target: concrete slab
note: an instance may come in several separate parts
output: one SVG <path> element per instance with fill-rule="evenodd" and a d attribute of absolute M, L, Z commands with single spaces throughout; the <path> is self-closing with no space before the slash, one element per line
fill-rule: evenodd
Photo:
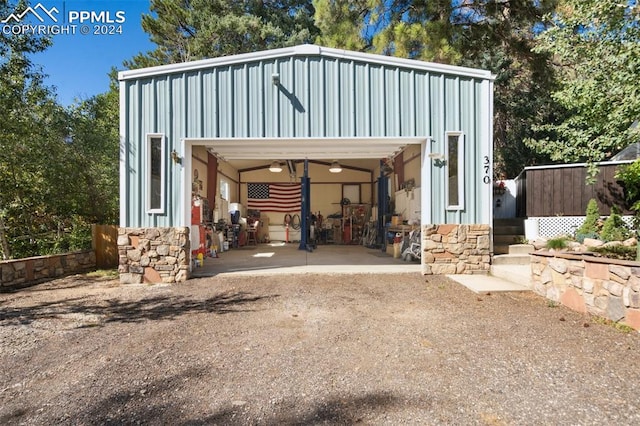
<path fill-rule="evenodd" d="M 476 293 L 498 292 L 531 291 L 528 287 L 505 280 L 501 278 L 488 275 L 464 275 L 447 275 L 447 277 L 463 285 Z"/>
<path fill-rule="evenodd" d="M 234 249 L 219 254 L 218 258 L 205 258 L 204 266 L 195 268 L 192 272 L 192 277 L 204 277 L 222 274 L 247 275 L 255 276 L 259 275 L 325 273 L 345 274 L 368 273 L 421 273 L 420 261 L 406 262 L 401 259 L 396 259 L 380 250 L 370 249 L 357 245 L 321 245 L 311 252 L 299 249 L 299 243 L 277 243 L 262 244 Z"/>
<path fill-rule="evenodd" d="M 516 284 L 520 284 L 530 288 L 532 287 L 531 280 L 531 268 L 530 264 L 523 265 L 507 264 L 493 264 L 490 271 L 492 276 L 506 280 Z"/>

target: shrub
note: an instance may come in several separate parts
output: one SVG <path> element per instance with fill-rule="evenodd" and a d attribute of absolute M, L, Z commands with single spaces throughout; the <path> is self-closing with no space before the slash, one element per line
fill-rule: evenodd
<path fill-rule="evenodd" d="M 568 244 L 568 239 L 565 237 L 556 237 L 558 238 L 554 238 L 547 240 L 546 247 L 546 248 L 550 249 L 559 250 L 567 248 Z"/>
<path fill-rule="evenodd" d="M 600 237 L 597 233 L 593 232 L 594 233 L 590 233 L 584 234 L 576 233 L 576 240 L 581 244 L 583 244 L 585 239 L 587 238 L 594 239 L 600 239 Z"/>
<path fill-rule="evenodd" d="M 640 159 L 628 165 L 620 167 L 614 177 L 623 183 L 626 198 L 630 205 L 632 210 L 640 213 Z"/>
<path fill-rule="evenodd" d="M 615 246 L 606 246 L 594 247 L 590 248 L 590 251 L 597 253 L 604 257 L 608 258 L 624 260 L 636 260 L 636 247 L 634 246 L 629 247 L 622 245 L 617 245 Z"/>
<path fill-rule="evenodd" d="M 603 241 L 623 241 L 629 237 L 630 233 L 620 214 L 620 209 L 616 206 L 612 206 L 610 216 L 605 221 L 600 236 Z"/>
<path fill-rule="evenodd" d="M 576 231 L 576 238 L 580 235 L 597 234 L 597 224 L 600 217 L 600 213 L 595 199 L 591 199 L 588 203 L 586 211 L 586 218 L 584 222 Z"/>

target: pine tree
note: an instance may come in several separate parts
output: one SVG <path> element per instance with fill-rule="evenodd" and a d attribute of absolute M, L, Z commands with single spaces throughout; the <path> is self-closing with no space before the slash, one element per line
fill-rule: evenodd
<path fill-rule="evenodd" d="M 606 242 L 613 241 L 622 241 L 628 238 L 629 234 L 629 231 L 620 214 L 620 209 L 615 205 L 611 207 L 610 214 L 604 223 L 600 235 L 601 239 Z"/>
<path fill-rule="evenodd" d="M 576 230 L 576 237 L 580 243 L 586 238 L 597 238 L 598 227 L 597 225 L 600 218 L 600 214 L 596 199 L 590 199 L 587 206 L 586 212 L 586 216 L 585 220 L 581 226 Z"/>
<path fill-rule="evenodd" d="M 318 33 L 313 21 L 314 10 L 310 1 L 298 0 L 285 0 L 274 2 L 259 0 L 238 1 L 224 0 L 151 0 L 151 14 L 143 15 L 142 26 L 157 47 L 154 51 L 139 54 L 124 64 L 130 68 L 181 62 L 241 53 L 251 52 L 312 42 Z"/>

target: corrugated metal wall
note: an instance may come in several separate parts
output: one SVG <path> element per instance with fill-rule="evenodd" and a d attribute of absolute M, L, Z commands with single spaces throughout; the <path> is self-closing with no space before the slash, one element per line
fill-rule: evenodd
<path fill-rule="evenodd" d="M 430 197 L 432 223 L 490 223 L 491 185 L 483 181 L 482 157 L 491 154 L 491 83 L 488 79 L 464 77 L 419 69 L 317 55 L 295 55 L 284 57 L 121 81 L 124 173 L 122 177 L 128 195 L 123 207 L 121 223 L 130 226 L 175 226 L 181 196 L 180 165 L 171 161 L 169 153 L 173 150 L 180 151 L 182 138 L 374 137 L 432 137 L 430 152 L 444 152 L 445 131 L 462 131 L 465 136 L 465 211 L 445 211 L 444 168 L 432 167 L 432 190 L 423 191 L 423 196 Z M 167 178 L 165 189 L 165 213 L 149 215 L 146 210 L 147 191 L 146 182 L 147 136 L 150 132 L 166 135 L 165 155 Z M 272 74 L 279 74 L 280 86 L 272 84 Z"/>

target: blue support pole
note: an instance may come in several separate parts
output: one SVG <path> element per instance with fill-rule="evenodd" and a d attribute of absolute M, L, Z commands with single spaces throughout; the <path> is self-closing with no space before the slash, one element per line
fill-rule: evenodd
<path fill-rule="evenodd" d="M 381 244 L 382 251 L 385 252 L 387 239 L 386 232 L 386 223 L 388 200 L 388 182 L 383 172 L 383 165 L 384 163 L 381 159 L 380 164 L 380 174 L 378 180 L 378 207 L 377 228 L 378 240 Z"/>
<path fill-rule="evenodd" d="M 304 174 L 301 180 L 301 234 L 299 250 L 308 250 L 308 232 L 310 216 L 310 180 L 308 176 L 308 160 L 304 159 Z"/>

